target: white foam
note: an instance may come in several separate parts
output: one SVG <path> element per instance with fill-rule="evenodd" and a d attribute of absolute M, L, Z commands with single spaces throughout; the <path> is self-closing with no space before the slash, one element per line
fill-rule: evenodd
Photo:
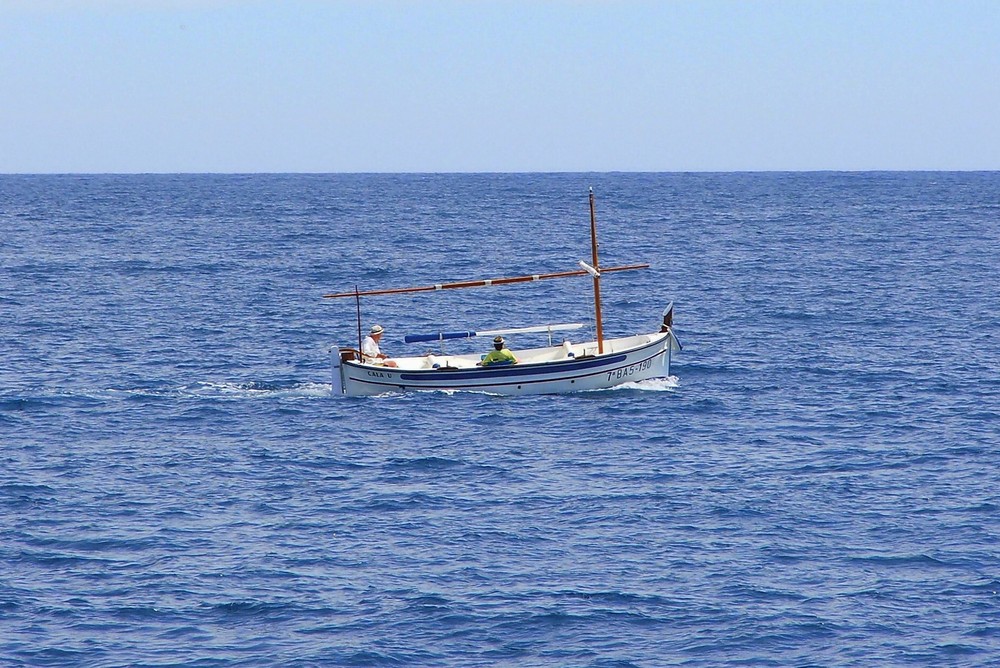
<path fill-rule="evenodd" d="M 239 399 L 250 398 L 257 399 L 280 398 L 300 398 L 327 397 L 332 393 L 332 385 L 328 383 L 304 382 L 291 384 L 286 386 L 255 382 L 248 382 L 240 383 L 225 381 L 218 382 L 204 381 L 185 386 L 180 389 L 180 393 L 199 397 L 212 398 L 226 398 Z"/>
<path fill-rule="evenodd" d="M 679 387 L 679 379 L 675 376 L 671 376 L 666 378 L 658 378 L 650 379 L 634 382 L 627 382 L 613 387 L 612 390 L 635 390 L 660 392 L 667 391 L 672 391 Z"/>

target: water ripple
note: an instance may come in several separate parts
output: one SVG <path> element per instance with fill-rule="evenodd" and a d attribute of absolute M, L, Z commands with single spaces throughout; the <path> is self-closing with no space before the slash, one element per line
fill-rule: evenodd
<path fill-rule="evenodd" d="M 14 666 L 447 666 L 990 665 L 1000 662 L 998 426 L 996 257 L 1000 179 L 996 174 L 822 174 L 287 175 L 0 176 L 2 364 L 0 370 L 0 664 Z M 347 399 L 334 394 L 326 348 L 356 339 L 355 305 L 319 299 L 332 289 L 419 284 L 574 266 L 586 239 L 570 231 L 586 216 L 586 187 L 598 192 L 603 256 L 610 262 L 649 261 L 653 269 L 605 282 L 606 334 L 618 336 L 656 328 L 658 311 L 672 298 L 684 351 L 675 358 L 674 377 L 576 395 L 520 398 L 446 392 Z M 387 327 L 386 349 L 405 354 L 404 331 L 590 319 L 587 282 L 551 281 L 547 285 L 362 302 L 363 318 Z M 467 252 L 486 228 L 500 232 L 505 244 Z M 512 336 L 514 348 L 538 342 Z"/>

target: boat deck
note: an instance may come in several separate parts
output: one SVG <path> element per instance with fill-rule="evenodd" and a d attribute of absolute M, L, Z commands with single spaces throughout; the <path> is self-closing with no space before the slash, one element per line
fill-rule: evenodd
<path fill-rule="evenodd" d="M 596 355 L 598 351 L 597 343 L 593 341 L 575 344 L 565 340 L 562 344 L 555 346 L 522 350 L 512 349 L 520 364 L 535 364 L 553 362 Z M 453 355 L 433 353 L 428 353 L 422 356 L 406 357 L 391 357 L 402 370 L 422 370 L 440 368 L 453 368 L 462 369 L 475 368 L 485 354 L 469 354 Z M 604 353 L 609 353 L 626 350 L 648 343 L 654 339 L 649 335 L 637 335 L 615 339 L 604 340 Z M 363 366 L 382 366 L 377 364 L 367 364 Z"/>

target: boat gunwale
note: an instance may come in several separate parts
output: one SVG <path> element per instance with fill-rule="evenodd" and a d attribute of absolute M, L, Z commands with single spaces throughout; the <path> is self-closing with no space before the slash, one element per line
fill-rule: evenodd
<path fill-rule="evenodd" d="M 626 349 L 598 354 L 589 354 L 578 357 L 567 357 L 562 359 L 546 360 L 505 365 L 466 367 L 451 368 L 411 369 L 400 367 L 390 367 L 351 360 L 344 361 L 343 365 L 371 370 L 390 371 L 396 373 L 434 374 L 444 371 L 449 373 L 470 372 L 480 375 L 484 372 L 508 372 L 560 365 L 578 363 L 592 363 L 596 361 L 605 362 L 613 356 L 627 355 L 658 343 L 668 336 L 669 332 L 658 332 L 650 334 L 641 334 L 624 337 L 620 337 L 620 340 L 637 337 L 651 337 L 651 340 Z M 558 345 L 536 350 L 557 349 Z M 586 342 L 580 345 L 588 345 L 594 342 Z"/>

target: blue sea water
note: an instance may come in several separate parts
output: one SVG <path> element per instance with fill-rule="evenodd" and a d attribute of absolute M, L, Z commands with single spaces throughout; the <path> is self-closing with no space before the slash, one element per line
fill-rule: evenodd
<path fill-rule="evenodd" d="M 0 176 L 0 666 L 987 666 L 1000 659 L 1000 173 L 613 174 Z M 670 299 L 684 351 L 675 358 L 673 378 L 591 393 L 513 398 L 474 394 L 421 393 L 354 399 L 332 393 L 328 348 L 358 341 L 354 301 L 321 299 L 323 293 L 575 269 L 589 254 L 588 187 L 595 190 L 603 265 L 650 262 L 650 270 L 609 275 L 603 283 L 606 335 L 652 331 Z M 383 348 L 391 354 L 423 354 L 402 342 L 403 333 L 591 321 L 588 279 L 362 300 L 362 321 L 386 326 Z M 514 349 L 543 342 L 522 334 L 510 338 Z"/>

